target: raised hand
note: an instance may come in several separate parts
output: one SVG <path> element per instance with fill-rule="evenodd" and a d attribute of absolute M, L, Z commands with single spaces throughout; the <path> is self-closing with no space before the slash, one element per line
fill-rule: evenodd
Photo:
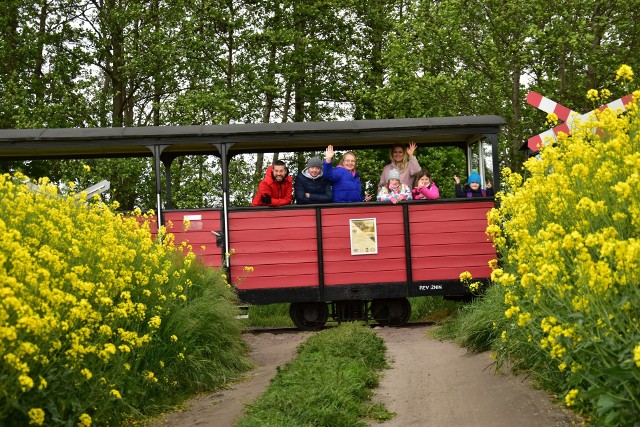
<path fill-rule="evenodd" d="M 331 162 L 332 159 L 334 155 L 334 150 L 332 145 L 329 145 L 325 151 L 325 161 L 330 162 Z"/>
<path fill-rule="evenodd" d="M 409 145 L 408 149 L 407 147 L 407 153 L 409 157 L 413 156 L 415 151 L 417 147 L 417 145 L 416 143 L 412 141 Z"/>

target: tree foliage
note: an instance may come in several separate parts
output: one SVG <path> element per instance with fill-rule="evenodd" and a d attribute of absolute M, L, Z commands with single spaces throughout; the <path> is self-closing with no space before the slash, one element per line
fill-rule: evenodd
<path fill-rule="evenodd" d="M 247 2 L 238 0 L 151 0 L 147 3 L 129 0 L 5 0 L 0 7 L 0 125 L 4 128 L 182 125 L 446 116 L 496 114 L 508 121 L 500 140 L 500 163 L 517 171 L 522 160 L 518 150 L 527 138 L 544 130 L 544 114 L 525 105 L 525 94 L 532 89 L 582 113 L 594 107 L 583 96 L 587 89 L 609 87 L 612 73 L 623 63 L 633 66 L 638 62 L 640 0 L 571 0 L 562 3 L 479 0 L 267 0 Z M 218 200 L 216 159 L 175 159 L 175 200 L 190 206 L 203 206 Z M 149 164 L 128 159 L 94 163 L 92 182 L 109 175 L 106 169 L 131 171 L 118 194 L 128 196 L 122 207 L 145 206 L 155 200 Z M 81 180 L 73 163 L 3 162 L 0 167 L 5 170 L 20 169 L 35 177 L 56 174 L 60 182 Z M 448 186 L 452 172 L 464 165 L 450 159 L 451 153 L 418 149 L 420 163 L 431 169 L 439 183 Z M 239 204 L 244 203 L 266 167 L 263 157 L 257 156 L 253 176 L 239 172 L 254 165 L 243 165 L 232 180 Z M 362 172 L 370 188 L 387 158 L 384 152 L 358 153 Z M 300 167 L 305 161 L 299 156 L 291 161 Z"/>

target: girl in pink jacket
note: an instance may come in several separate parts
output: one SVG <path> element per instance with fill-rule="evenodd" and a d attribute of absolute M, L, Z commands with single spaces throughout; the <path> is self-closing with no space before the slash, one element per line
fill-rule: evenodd
<path fill-rule="evenodd" d="M 414 187 L 411 191 L 413 200 L 434 200 L 439 198 L 439 190 L 435 183 L 431 180 L 430 173 L 425 170 L 420 170 L 415 177 L 414 183 Z"/>

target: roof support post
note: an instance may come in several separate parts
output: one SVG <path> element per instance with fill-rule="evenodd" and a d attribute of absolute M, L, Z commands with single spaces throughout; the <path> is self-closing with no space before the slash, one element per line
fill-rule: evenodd
<path fill-rule="evenodd" d="M 154 145 L 152 146 L 148 146 L 152 153 L 154 158 L 154 165 L 156 193 L 156 205 L 157 223 L 158 231 L 163 224 L 162 213 L 162 202 L 161 193 L 162 189 L 161 176 L 161 155 L 164 149 L 168 147 L 168 145 Z"/>
<path fill-rule="evenodd" d="M 230 246 L 228 228 L 229 230 L 228 223 L 229 193 L 229 169 L 228 167 L 230 159 L 228 156 L 228 145 L 224 143 L 215 143 L 211 145 L 216 147 L 220 154 L 222 177 L 222 223 L 223 243 L 223 256 L 222 265 L 228 269 L 230 269 Z"/>

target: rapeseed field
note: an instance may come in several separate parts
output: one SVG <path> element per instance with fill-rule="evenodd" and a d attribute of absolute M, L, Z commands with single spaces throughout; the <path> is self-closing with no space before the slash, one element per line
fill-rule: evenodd
<path fill-rule="evenodd" d="M 500 262 L 493 265 L 492 278 L 494 285 L 487 296 L 502 305 L 499 317 L 489 317 L 492 331 L 485 332 L 499 364 L 510 362 L 515 369 L 527 369 L 548 389 L 555 391 L 564 405 L 583 413 L 593 424 L 614 425 L 634 425 L 640 417 L 640 120 L 638 103 L 640 91 L 635 91 L 624 112 L 611 109 L 596 112 L 587 120 L 575 125 L 570 136 L 561 133 L 556 140 L 540 148 L 539 156 L 526 161 L 524 176 L 507 170 L 503 170 L 505 189 L 499 196 L 500 207 L 490 211 L 488 231 L 498 249 Z M 593 89 L 587 95 L 595 107 L 607 102 L 610 91 Z M 633 80 L 633 70 L 623 65 L 615 78 L 627 88 Z M 478 304 L 478 309 L 487 313 L 497 313 L 487 302 Z"/>
<path fill-rule="evenodd" d="M 97 199 L 85 202 L 85 194 L 63 194 L 45 179 L 34 186 L 23 175 L 0 175 L 0 356 L 0 425 L 118 425 L 128 418 L 157 413 L 189 393 L 221 386 L 250 365 L 244 357 L 245 345 L 240 336 L 241 326 L 235 319 L 234 295 L 219 273 L 200 266 L 187 244 L 175 246 L 172 237 L 161 228 L 157 239 L 153 239 L 147 222 L 141 226 L 135 216 L 127 217 L 115 212 L 117 205 L 108 206 Z"/>

